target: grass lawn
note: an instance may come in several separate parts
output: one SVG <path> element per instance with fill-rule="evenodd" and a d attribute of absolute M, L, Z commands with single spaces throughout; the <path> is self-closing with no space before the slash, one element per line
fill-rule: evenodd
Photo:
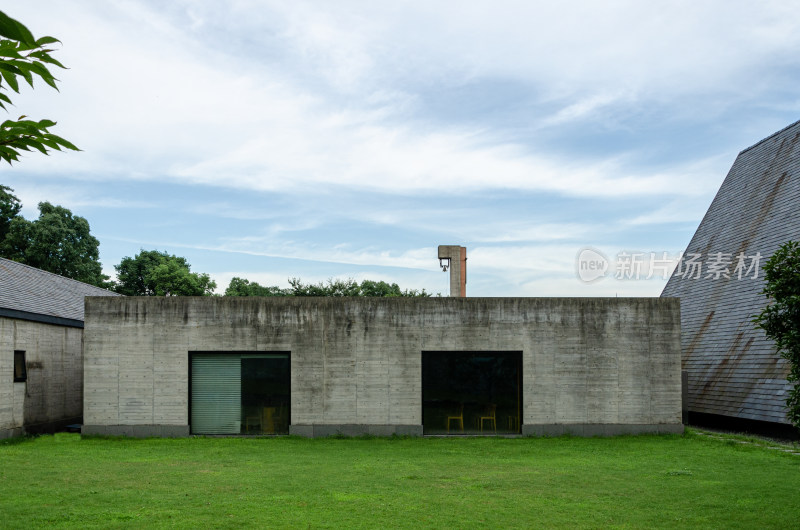
<path fill-rule="evenodd" d="M 488 527 L 762 527 L 792 528 L 800 521 L 800 457 L 757 444 L 741 444 L 734 438 L 714 439 L 691 432 L 684 436 L 646 436 L 609 438 L 524 438 L 324 439 L 274 438 L 105 439 L 66 434 L 0 443 L 0 528 L 27 528 L 32 526 L 123 527 L 434 527 L 439 528 Z"/>

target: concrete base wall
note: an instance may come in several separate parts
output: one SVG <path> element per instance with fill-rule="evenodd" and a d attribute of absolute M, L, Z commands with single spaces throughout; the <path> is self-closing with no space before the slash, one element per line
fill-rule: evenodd
<path fill-rule="evenodd" d="M 84 419 L 87 434 L 103 427 L 109 429 L 171 427 L 189 430 L 189 351 L 247 352 L 290 351 L 291 369 L 290 433 L 308 436 L 340 434 L 421 434 L 422 414 L 421 356 L 423 351 L 522 351 L 522 434 L 547 434 L 564 426 L 585 435 L 612 433 L 614 425 L 622 432 L 663 432 L 676 432 L 681 426 L 680 323 L 679 303 L 677 299 L 471 298 L 388 299 L 280 298 L 115 298 L 86 298 Z"/>
<path fill-rule="evenodd" d="M 6 428 L 0 429 L 0 439 L 4 439 L 9 438 L 22 436 L 26 433 L 23 427 L 18 427 L 16 428 Z"/>
<path fill-rule="evenodd" d="M 556 424 L 554 425 L 522 425 L 522 434 L 526 436 L 553 437 L 568 435 L 589 437 L 602 436 L 613 436 L 637 434 L 683 434 L 685 426 L 673 424 Z"/>
<path fill-rule="evenodd" d="M 367 425 L 344 424 L 340 425 L 290 425 L 289 434 L 308 437 L 349 436 L 361 436 L 366 435 L 387 437 L 392 435 L 403 436 L 422 436 L 423 432 L 423 425 Z"/>
<path fill-rule="evenodd" d="M 83 424 L 81 428 L 81 435 L 123 436 L 140 438 L 153 437 L 187 437 L 190 433 L 188 425 L 179 426 L 173 425 L 87 425 Z"/>
<path fill-rule="evenodd" d="M 82 414 L 82 382 L 83 376 L 82 353 L 83 329 L 0 317 L 0 437 L 7 435 L 20 435 L 26 432 L 48 432 L 67 422 L 79 422 Z M 14 360 L 14 350 L 26 351 L 27 382 L 14 382 L 13 372 Z"/>

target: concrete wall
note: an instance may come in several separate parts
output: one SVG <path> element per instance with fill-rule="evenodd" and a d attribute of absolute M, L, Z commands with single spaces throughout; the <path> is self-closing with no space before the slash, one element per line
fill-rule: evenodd
<path fill-rule="evenodd" d="M 79 423 L 82 410 L 82 329 L 0 317 L 0 438 L 19 435 L 25 432 L 40 432 L 71 423 Z M 13 382 L 13 353 L 15 349 L 26 351 L 27 382 Z"/>
<path fill-rule="evenodd" d="M 680 316 L 678 299 L 470 298 L 387 299 L 226 298 L 86 298 L 85 324 L 84 433 L 143 435 L 188 435 L 188 351 L 291 351 L 291 433 L 312 436 L 340 433 L 421 434 L 421 351 L 512 350 L 523 352 L 523 434 L 554 435 L 569 432 L 588 436 L 635 432 L 681 432 Z"/>

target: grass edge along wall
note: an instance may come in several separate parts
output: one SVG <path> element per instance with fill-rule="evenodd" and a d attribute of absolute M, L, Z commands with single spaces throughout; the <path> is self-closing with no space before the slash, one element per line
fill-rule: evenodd
<path fill-rule="evenodd" d="M 324 436 L 333 434 L 422 435 L 422 352 L 521 352 L 521 420 L 518 428 L 522 435 L 603 435 L 646 432 L 681 432 L 680 309 L 678 298 L 469 298 L 387 299 L 383 298 L 91 297 L 86 299 L 84 342 L 84 433 L 141 436 L 185 436 L 190 434 L 190 352 L 247 353 L 287 352 L 290 363 L 289 375 L 288 432 L 304 436 Z"/>

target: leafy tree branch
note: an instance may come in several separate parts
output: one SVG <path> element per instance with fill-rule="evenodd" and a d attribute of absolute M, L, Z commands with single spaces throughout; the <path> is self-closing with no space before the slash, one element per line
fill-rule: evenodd
<path fill-rule="evenodd" d="M 65 68 L 60 62 L 51 56 L 52 50 L 49 45 L 60 42 L 53 37 L 47 36 L 35 39 L 31 32 L 23 24 L 0 11 L 0 108 L 8 111 L 7 105 L 13 104 L 8 94 L 9 88 L 15 93 L 20 93 L 20 82 L 23 81 L 34 88 L 34 79 L 38 77 L 48 85 L 57 90 L 56 79 L 50 71 L 49 67 Z M 48 149 L 61 151 L 62 149 L 79 150 L 76 146 L 59 136 L 51 133 L 49 129 L 57 124 L 53 121 L 45 119 L 37 121 L 29 119 L 24 115 L 15 120 L 7 120 L 0 124 L 0 159 L 10 164 L 19 160 L 20 151 L 36 150 L 44 154 L 49 154 Z"/>

